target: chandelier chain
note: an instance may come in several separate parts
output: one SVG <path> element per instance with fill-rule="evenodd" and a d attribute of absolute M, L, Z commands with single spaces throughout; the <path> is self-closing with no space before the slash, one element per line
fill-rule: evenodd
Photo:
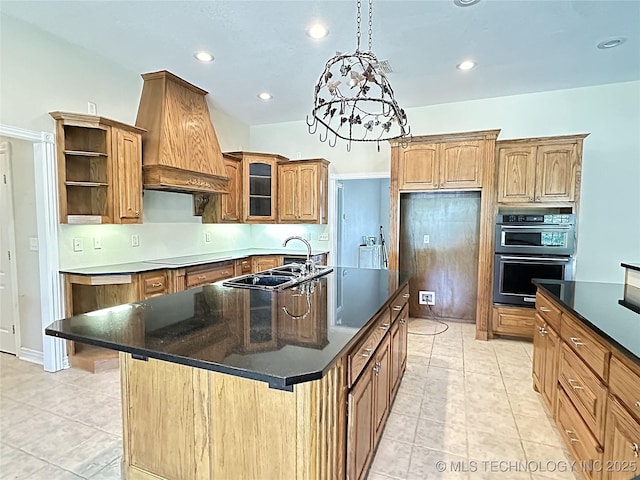
<path fill-rule="evenodd" d="M 373 0 L 369 0 L 369 19 L 368 28 L 369 26 L 368 35 L 368 51 L 372 52 L 372 16 Z"/>
<path fill-rule="evenodd" d="M 361 22 L 361 0 L 357 0 L 357 47 L 356 51 L 360 51 L 361 28 L 360 26 Z"/>

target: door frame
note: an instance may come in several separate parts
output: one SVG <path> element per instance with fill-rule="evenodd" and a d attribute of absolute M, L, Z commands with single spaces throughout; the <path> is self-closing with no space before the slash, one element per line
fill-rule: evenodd
<path fill-rule="evenodd" d="M 337 212 L 337 207 L 338 183 L 347 180 L 390 179 L 390 174 L 386 172 L 367 172 L 363 173 L 339 174 L 331 174 L 329 180 L 328 216 L 329 232 L 331 240 L 330 246 L 331 246 L 328 258 L 328 264 L 334 264 L 335 256 L 335 252 L 337 252 L 338 244 L 339 239 L 336 238 L 338 217 Z"/>
<path fill-rule="evenodd" d="M 7 189 L 9 213 L 9 221 L 7 226 L 8 242 L 8 247 L 14 258 L 9 263 L 9 281 L 11 285 L 11 306 L 14 329 L 14 354 L 18 355 L 21 343 L 20 330 L 20 320 L 18 294 L 18 288 L 16 258 L 15 253 L 16 249 L 15 242 L 15 231 L 14 222 L 15 224 L 13 205 L 13 184 L 11 164 L 11 145 L 7 142 L 0 142 L 0 156 L 6 150 L 7 154 L 6 170 L 2 170 L 1 164 L 0 169 L 8 178 Z M 5 252 L 1 252 L 3 256 Z"/>
<path fill-rule="evenodd" d="M 68 362 L 65 350 L 65 342 L 61 339 L 44 335 L 44 329 L 54 321 L 64 317 L 64 310 L 62 282 L 59 272 L 58 241 L 58 222 L 57 167 L 55 159 L 55 136 L 52 132 L 34 131 L 0 124 L 0 136 L 29 141 L 33 144 L 34 163 L 37 230 L 39 248 L 38 253 L 40 298 L 42 337 L 43 349 L 42 353 L 21 346 L 17 352 L 19 358 L 37 363 L 42 363 L 45 371 L 53 372 L 68 367 Z"/>

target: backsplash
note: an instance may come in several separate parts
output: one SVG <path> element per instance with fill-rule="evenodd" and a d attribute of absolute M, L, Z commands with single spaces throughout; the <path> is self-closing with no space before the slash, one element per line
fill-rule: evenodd
<path fill-rule="evenodd" d="M 176 223 L 144 223 L 140 225 L 60 225 L 58 230 L 59 238 L 59 260 L 60 268 L 76 268 L 124 263 L 156 259 L 251 248 L 281 248 L 284 239 L 293 234 L 308 238 L 314 249 L 329 249 L 329 240 L 320 240 L 320 235 L 328 233 L 328 225 L 270 225 L 226 224 Z M 300 243 L 290 245 L 292 249 L 299 251 L 305 247 Z M 74 251 L 74 243 L 82 243 L 82 251 Z M 138 246 L 131 246 L 135 239 L 137 235 Z M 96 238 L 100 248 L 94 248 Z"/>

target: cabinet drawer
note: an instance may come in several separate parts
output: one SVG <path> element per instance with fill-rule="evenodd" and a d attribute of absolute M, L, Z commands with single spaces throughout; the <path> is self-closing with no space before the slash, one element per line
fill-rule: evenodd
<path fill-rule="evenodd" d="M 159 272 L 152 272 L 141 274 L 142 292 L 142 297 L 145 299 L 161 295 L 168 293 L 168 284 L 166 271 Z"/>
<path fill-rule="evenodd" d="M 607 393 L 606 387 L 597 377 L 577 356 L 567 345 L 562 344 L 559 377 L 560 383 L 589 428 L 601 445 L 604 441 L 605 413 L 606 409 Z"/>
<path fill-rule="evenodd" d="M 399 318 L 404 307 L 408 303 L 410 295 L 408 283 L 393 299 L 390 304 L 391 314 L 391 323 L 395 322 Z"/>
<path fill-rule="evenodd" d="M 630 368 L 615 357 L 612 356 L 610 366 L 609 385 L 612 394 L 616 395 L 634 416 L 640 421 L 640 367 L 635 371 Z"/>
<path fill-rule="evenodd" d="M 376 349 L 381 342 L 385 334 L 389 331 L 391 322 L 390 312 L 387 308 L 384 312 L 379 315 L 365 337 L 352 351 L 347 357 L 348 383 L 348 388 L 352 387 L 365 367 L 370 358 L 374 356 Z"/>
<path fill-rule="evenodd" d="M 562 312 L 559 308 L 546 297 L 542 294 L 539 291 L 536 295 L 536 309 L 545 321 L 553 327 L 556 331 L 560 331 L 560 325 Z"/>
<path fill-rule="evenodd" d="M 495 307 L 493 316 L 492 329 L 494 333 L 519 336 L 533 338 L 535 323 L 535 316 L 536 310 L 529 308 L 503 307 Z"/>
<path fill-rule="evenodd" d="M 561 336 L 566 343 L 574 350 L 596 374 L 606 381 L 606 376 L 610 353 L 607 347 L 591 332 L 577 320 L 569 315 L 563 313 L 561 328 Z"/>
<path fill-rule="evenodd" d="M 196 267 L 193 269 L 188 269 L 186 273 L 186 282 L 187 288 L 189 288 L 206 284 L 233 277 L 234 273 L 234 266 L 230 263 L 226 263 L 222 265 L 200 267 Z"/>
<path fill-rule="evenodd" d="M 572 455 L 577 462 L 597 462 L 600 466 L 603 458 L 603 450 L 582 419 L 563 390 L 559 387 L 558 392 L 558 410 L 557 423 L 561 436 Z M 585 469 L 584 474 L 585 478 L 592 480 L 600 480 L 601 474 L 596 468 L 593 472 Z"/>

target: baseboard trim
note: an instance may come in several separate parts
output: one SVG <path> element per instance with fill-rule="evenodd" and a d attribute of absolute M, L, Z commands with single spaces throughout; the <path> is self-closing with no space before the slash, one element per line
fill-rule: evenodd
<path fill-rule="evenodd" d="M 20 347 L 18 358 L 22 360 L 27 361 L 38 364 L 43 365 L 43 352 L 23 347 Z"/>

